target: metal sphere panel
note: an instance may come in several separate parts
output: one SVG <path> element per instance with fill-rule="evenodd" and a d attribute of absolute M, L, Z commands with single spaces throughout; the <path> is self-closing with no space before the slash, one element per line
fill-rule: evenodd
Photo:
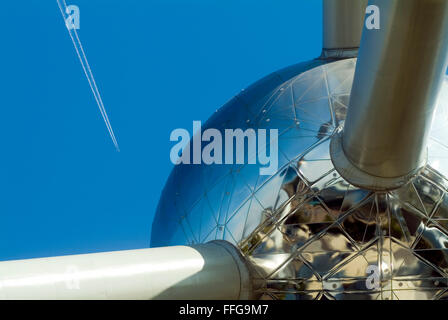
<path fill-rule="evenodd" d="M 355 187 L 343 179 L 334 168 L 330 159 L 329 146 L 331 137 L 339 126 L 343 126 L 355 69 L 355 58 L 310 68 L 267 91 L 267 95 L 250 103 L 238 97 L 211 118 L 210 128 L 222 124 L 222 128 L 245 128 L 238 125 L 255 128 L 279 128 L 279 171 L 271 176 L 259 176 L 257 165 L 209 166 L 188 165 L 176 167 L 167 184 L 177 186 L 164 189 L 153 228 L 153 242 L 162 245 L 189 244 L 219 239 L 227 240 L 238 246 L 254 267 L 259 285 L 258 294 L 263 299 L 448 299 L 448 149 L 448 80 L 444 83 L 440 96 L 428 147 L 428 164 L 421 174 L 400 189 L 387 192 L 373 192 Z"/>
<path fill-rule="evenodd" d="M 244 235 L 234 231 L 235 235 L 230 233 L 230 226 L 225 233 L 225 226 L 240 208 L 250 201 L 251 196 L 269 177 L 259 175 L 259 165 L 186 165 L 182 164 L 174 167 L 162 193 L 153 224 L 151 246 L 160 246 L 197 243 L 218 239 L 224 239 L 236 244 Z M 316 134 L 306 128 L 286 132 L 290 128 L 299 126 L 293 118 L 289 118 L 294 111 L 293 104 L 293 93 L 289 85 L 299 75 L 324 63 L 318 59 L 309 62 L 301 63 L 274 73 L 266 77 L 244 90 L 215 112 L 203 127 L 203 130 L 214 127 L 222 132 L 226 129 L 275 128 L 279 130 L 279 148 L 285 147 L 279 153 L 279 167 L 290 161 L 283 154 L 284 152 L 290 155 L 297 152 L 290 145 L 291 140 L 301 141 L 303 150 L 321 138 L 313 138 Z M 298 82 L 298 90 L 302 92 L 305 85 L 301 82 L 313 77 L 314 72 L 303 75 Z M 249 235 L 253 219 L 248 224 L 244 234 Z M 319 127 L 321 120 L 316 119 L 311 125 Z M 326 90 L 320 82 L 321 94 L 325 95 Z M 302 98 L 308 99 L 314 94 L 311 92 Z M 289 107 L 283 104 L 289 100 Z M 290 112 L 285 113 L 287 107 Z M 235 218 L 232 223 L 237 223 Z"/>

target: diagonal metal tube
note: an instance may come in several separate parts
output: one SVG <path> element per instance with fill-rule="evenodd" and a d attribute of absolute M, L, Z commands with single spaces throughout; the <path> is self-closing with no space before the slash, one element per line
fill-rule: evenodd
<path fill-rule="evenodd" d="M 386 189 L 395 184 L 388 185 L 387 179 L 393 180 L 412 175 L 425 163 L 426 142 L 434 113 L 435 103 L 447 68 L 448 38 L 448 0 L 371 0 L 368 4 L 377 6 L 380 14 L 380 30 L 364 28 L 348 111 L 341 139 L 343 153 L 353 167 L 349 170 L 336 166 L 350 180 L 350 175 L 363 174 L 371 176 L 375 188 Z M 374 181 L 377 176 L 379 181 Z M 368 187 L 368 182 L 363 185 Z"/>

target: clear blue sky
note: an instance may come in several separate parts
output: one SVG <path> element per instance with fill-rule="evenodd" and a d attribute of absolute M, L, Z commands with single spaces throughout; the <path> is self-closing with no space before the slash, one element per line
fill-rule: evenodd
<path fill-rule="evenodd" d="M 1 41 L 0 118 L 0 260 L 27 258 L 148 247 L 153 217 L 161 191 L 172 167 L 169 157 L 171 131 L 176 128 L 191 128 L 193 120 L 206 120 L 216 109 L 249 84 L 277 69 L 319 56 L 321 46 L 321 0 L 315 0 L 177 0 L 68 0 L 66 4 L 77 4 L 81 11 L 81 28 L 79 32 L 121 149 L 121 154 L 115 151 L 72 45 L 55 0 L 29 0 L 25 1 L 3 1 L 0 16 Z"/>

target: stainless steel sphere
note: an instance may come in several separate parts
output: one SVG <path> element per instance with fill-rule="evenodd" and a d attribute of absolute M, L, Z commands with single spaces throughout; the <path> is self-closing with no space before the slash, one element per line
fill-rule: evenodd
<path fill-rule="evenodd" d="M 270 75 L 240 93 L 212 116 L 204 127 L 221 129 L 270 128 L 279 129 L 279 171 L 271 176 L 259 176 L 258 165 L 179 165 L 174 168 L 163 191 L 153 225 L 151 246 L 191 244 L 223 239 L 235 244 L 253 265 L 261 285 L 258 294 L 261 299 L 448 299 L 448 140 L 448 80 L 445 81 L 440 96 L 428 147 L 428 163 L 424 170 L 410 182 L 399 189 L 387 192 L 373 192 L 355 187 L 343 179 L 334 168 L 329 153 L 330 138 L 343 125 L 354 75 L 356 58 L 327 63 L 321 59 L 290 67 Z"/>

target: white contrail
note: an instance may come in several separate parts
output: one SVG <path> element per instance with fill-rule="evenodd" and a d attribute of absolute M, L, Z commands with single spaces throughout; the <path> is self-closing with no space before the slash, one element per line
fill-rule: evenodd
<path fill-rule="evenodd" d="M 97 103 L 104 121 L 114 144 L 118 151 L 119 151 L 118 143 L 117 142 L 111 126 L 101 98 L 101 96 L 97 87 L 85 53 L 82 47 L 82 45 L 76 32 L 76 30 L 68 28 L 69 34 L 70 36 L 81 64 Z M 60 0 L 57 0 L 57 2 L 64 20 L 64 22 L 66 18 Z M 64 0 L 63 0 L 64 8 L 68 8 Z M 77 40 L 76 42 L 73 36 L 73 32 L 75 35 Z"/>
<path fill-rule="evenodd" d="M 68 29 L 71 37 L 76 49 L 84 69 L 87 77 L 90 78 L 89 83 L 95 95 L 96 91 L 96 99 L 102 115 L 110 134 L 113 141 L 118 151 L 119 151 L 118 144 L 115 137 L 109 120 L 100 94 L 94 78 L 84 50 L 81 42 L 75 29 Z M 78 44 L 83 59 L 82 60 L 78 49 L 75 44 L 75 43 Z M 66 0 L 63 0 L 64 7 L 67 8 Z M 76 43 L 74 40 L 72 33 L 76 36 Z M 84 61 L 85 65 L 82 62 Z M 84 68 L 87 67 L 87 70 Z"/>
<path fill-rule="evenodd" d="M 70 37 L 74 46 L 82 67 L 94 96 L 110 136 L 117 150 L 120 151 L 119 147 L 117 142 L 111 125 L 109 120 L 99 91 L 89 64 L 84 50 L 80 40 L 75 29 L 71 29 L 67 27 Z M 67 6 L 65 0 L 56 0 L 65 24 L 66 16 L 64 12 L 63 6 L 67 10 Z"/>

